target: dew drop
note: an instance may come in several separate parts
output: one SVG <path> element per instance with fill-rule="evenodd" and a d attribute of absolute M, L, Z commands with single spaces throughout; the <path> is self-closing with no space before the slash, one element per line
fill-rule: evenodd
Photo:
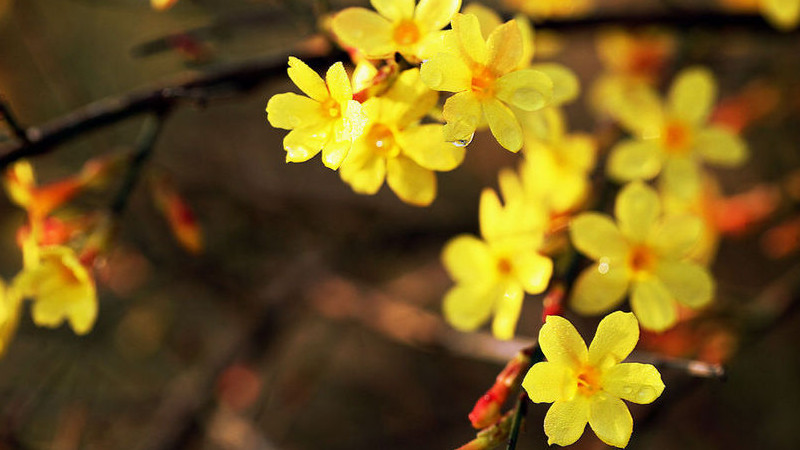
<path fill-rule="evenodd" d="M 637 395 L 637 399 L 640 401 L 647 401 L 651 399 L 655 396 L 655 390 L 652 388 L 647 386 L 643 386 L 645 387 L 640 388 L 636 395 Z"/>
<path fill-rule="evenodd" d="M 624 386 L 622 390 L 624 394 L 629 395 L 633 393 L 633 388 L 629 386 Z"/>
<path fill-rule="evenodd" d="M 474 135 L 474 133 L 472 133 L 469 137 L 465 139 L 461 139 L 453 141 L 452 142 L 455 146 L 460 147 L 465 147 L 471 143 L 473 139 Z"/>
<path fill-rule="evenodd" d="M 606 257 L 601 257 L 598 264 L 598 271 L 600 274 L 604 274 L 608 273 L 609 269 L 609 265 L 610 259 Z"/>

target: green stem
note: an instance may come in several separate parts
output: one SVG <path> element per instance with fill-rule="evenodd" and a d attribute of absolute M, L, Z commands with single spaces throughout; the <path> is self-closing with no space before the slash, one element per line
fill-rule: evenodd
<path fill-rule="evenodd" d="M 522 421 L 526 414 L 527 413 L 528 399 L 527 393 L 523 391 L 520 394 L 516 405 L 508 441 L 507 450 L 515 450 L 517 443 Z"/>
<path fill-rule="evenodd" d="M 155 115 L 146 118 L 137 141 L 136 148 L 127 171 L 124 176 L 122 184 L 111 206 L 111 211 L 114 216 L 118 216 L 123 212 L 134 189 L 141 175 L 143 167 L 152 154 L 154 146 L 162 127 L 167 111 L 160 111 Z"/>

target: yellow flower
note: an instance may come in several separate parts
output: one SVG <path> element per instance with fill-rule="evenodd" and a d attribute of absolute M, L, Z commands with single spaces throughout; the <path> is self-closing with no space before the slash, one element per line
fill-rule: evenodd
<path fill-rule="evenodd" d="M 46 327 L 57 327 L 66 319 L 76 334 L 85 334 L 90 331 L 96 319 L 98 308 L 98 302 L 94 282 L 88 271 L 81 263 L 72 248 L 63 246 L 46 246 L 38 249 L 37 261 L 22 271 L 14 281 L 14 285 L 23 297 L 33 298 L 32 317 L 35 324 Z"/>
<path fill-rule="evenodd" d="M 523 54 L 523 41 L 520 29 L 515 21 L 510 21 L 493 30 L 487 40 L 483 40 L 478 19 L 475 15 L 456 14 L 452 22 L 452 29 L 445 40 L 445 51 L 424 62 L 421 67 L 421 79 L 433 90 L 455 92 L 444 104 L 443 116 L 447 123 L 444 128 L 445 140 L 466 143 L 470 141 L 481 120 L 485 118 L 493 135 L 504 148 L 516 152 L 522 147 L 523 140 L 521 126 L 510 105 L 529 112 L 540 109 L 550 101 L 553 94 L 553 81 L 541 71 L 530 69 L 518 70 Z"/>
<path fill-rule="evenodd" d="M 541 217 L 529 211 L 526 204 L 506 199 L 506 207 L 502 206 L 495 192 L 490 189 L 484 189 L 480 203 L 480 223 L 483 240 L 471 235 L 460 235 L 448 242 L 443 251 L 442 259 L 446 269 L 457 284 L 445 294 L 443 306 L 444 316 L 451 325 L 462 331 L 474 331 L 493 316 L 492 333 L 499 339 L 512 339 L 521 310 L 524 293 L 536 294 L 545 291 L 552 273 L 553 265 L 551 260 L 537 252 L 543 238 Z"/>
<path fill-rule="evenodd" d="M 516 9 L 529 16 L 539 19 L 579 16 L 589 12 L 593 7 L 594 0 L 503 0 L 508 7 Z"/>
<path fill-rule="evenodd" d="M 786 31 L 795 28 L 800 21 L 800 0 L 760 0 L 760 7 L 762 14 L 777 28 Z"/>
<path fill-rule="evenodd" d="M 616 112 L 622 125 L 634 134 L 636 138 L 626 140 L 618 144 L 611 150 L 607 167 L 608 174 L 619 181 L 650 179 L 661 173 L 663 186 L 668 193 L 687 198 L 692 197 L 699 190 L 701 178 L 699 165 L 701 161 L 722 166 L 738 166 L 747 159 L 747 147 L 742 139 L 725 128 L 706 124 L 716 95 L 716 83 L 711 73 L 704 68 L 690 68 L 681 72 L 671 87 L 667 104 L 662 105 L 656 93 L 649 89 L 640 91 L 637 98 L 629 97 L 624 108 L 619 108 Z"/>
<path fill-rule="evenodd" d="M 442 126 L 435 124 L 420 125 L 419 121 L 434 107 L 438 99 L 438 94 L 430 90 L 420 81 L 418 69 L 411 69 L 400 74 L 392 86 L 384 95 L 368 99 L 363 106 L 369 121 L 363 135 L 354 142 L 352 150 L 340 168 L 340 177 L 358 193 L 375 194 L 386 179 L 389 186 L 403 201 L 422 206 L 430 204 L 436 196 L 436 179 L 433 170 L 446 171 L 458 166 L 464 158 L 464 149 L 442 140 Z"/>
<path fill-rule="evenodd" d="M 652 364 L 622 363 L 637 344 L 639 336 L 639 328 L 634 314 L 617 311 L 607 316 L 599 323 L 595 336 L 587 350 L 586 344 L 571 323 L 562 317 L 553 315 L 548 316 L 539 333 L 539 346 L 548 361 L 535 364 L 526 375 L 522 384 L 532 402 L 539 403 L 553 403 L 544 418 L 544 430 L 550 445 L 568 446 L 577 441 L 583 433 L 587 422 L 599 438 L 608 445 L 623 448 L 627 445 L 633 430 L 633 422 L 628 408 L 622 400 L 640 404 L 649 404 L 660 396 L 665 387 L 658 371 Z"/>
<path fill-rule="evenodd" d="M 687 259 L 700 237 L 701 221 L 693 216 L 677 216 L 661 217 L 661 207 L 658 195 L 653 189 L 640 182 L 633 182 L 623 188 L 617 198 L 615 208 L 616 223 L 608 216 L 592 212 L 581 214 L 570 222 L 570 234 L 574 247 L 596 262 L 581 273 L 572 289 L 571 302 L 572 308 L 581 314 L 600 314 L 614 308 L 629 291 L 631 307 L 644 329 L 664 331 L 677 322 L 677 303 L 693 308 L 703 307 L 713 299 L 714 282 L 706 268 Z"/>
<path fill-rule="evenodd" d="M 21 299 L 17 290 L 12 286 L 8 286 L 0 279 L 0 357 L 7 351 L 8 347 L 16 332 L 21 314 Z"/>
<path fill-rule="evenodd" d="M 290 56 L 288 74 L 292 80 L 308 97 L 292 93 L 275 94 L 269 101 L 266 109 L 268 120 L 273 127 L 291 130 L 282 143 L 287 153 L 286 162 L 305 162 L 321 151 L 323 163 L 331 169 L 337 169 L 351 148 L 352 141 L 361 135 L 366 124 L 366 120 L 361 104 L 353 99 L 351 84 L 341 62 L 334 63 L 327 72 L 325 81 L 315 72 L 299 59 Z"/>
<path fill-rule="evenodd" d="M 370 0 L 377 13 L 360 7 L 347 8 L 335 15 L 332 22 L 333 31 L 345 46 L 353 47 L 370 59 L 391 58 L 397 51 L 411 63 L 417 63 L 428 56 L 428 53 L 438 46 L 442 38 L 441 29 L 448 24 L 461 5 L 461 0 L 421 0 L 417 6 L 413 0 Z"/>

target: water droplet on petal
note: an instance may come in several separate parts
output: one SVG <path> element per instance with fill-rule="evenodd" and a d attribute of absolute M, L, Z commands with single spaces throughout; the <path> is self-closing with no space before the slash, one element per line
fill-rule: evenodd
<path fill-rule="evenodd" d="M 473 133 L 468 137 L 469 138 L 456 140 L 452 142 L 455 146 L 460 147 L 465 147 L 471 143 L 473 139 L 474 135 L 474 133 Z"/>
<path fill-rule="evenodd" d="M 633 393 L 633 388 L 629 386 L 624 386 L 622 390 L 625 395 L 629 395 Z"/>
<path fill-rule="evenodd" d="M 642 401 L 650 401 L 655 395 L 655 390 L 649 386 L 645 386 L 640 388 L 636 395 L 637 395 L 637 400 Z"/>

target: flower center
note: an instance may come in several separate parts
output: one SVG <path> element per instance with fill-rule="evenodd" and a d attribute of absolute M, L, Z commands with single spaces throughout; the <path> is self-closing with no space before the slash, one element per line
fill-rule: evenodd
<path fill-rule="evenodd" d="M 471 88 L 474 94 L 479 98 L 489 98 L 494 96 L 495 92 L 495 88 L 494 88 L 496 77 L 487 67 L 482 67 L 477 70 L 473 71 L 473 77 L 471 83 Z"/>
<path fill-rule="evenodd" d="M 577 383 L 578 393 L 584 396 L 589 397 L 602 390 L 599 373 L 593 366 L 586 366 L 582 368 L 577 377 Z"/>
<path fill-rule="evenodd" d="M 393 133 L 389 127 L 379 123 L 372 126 L 366 137 L 366 141 L 371 148 L 378 154 L 380 154 L 388 158 L 397 156 L 399 153 L 399 149 L 395 141 Z"/>
<path fill-rule="evenodd" d="M 511 262 L 508 258 L 502 257 L 497 262 L 497 269 L 500 274 L 505 276 L 511 274 L 513 267 Z"/>
<path fill-rule="evenodd" d="M 410 45 L 418 42 L 421 33 L 418 27 L 414 21 L 409 19 L 405 19 L 396 24 L 393 31 L 393 41 L 399 45 L 404 46 Z"/>
<path fill-rule="evenodd" d="M 339 104 L 336 100 L 332 98 L 328 98 L 328 99 L 321 103 L 320 106 L 324 114 L 328 114 L 327 115 L 332 118 L 336 118 L 340 117 L 341 113 L 341 108 Z"/>
<path fill-rule="evenodd" d="M 631 269 L 635 274 L 651 271 L 655 265 L 656 261 L 656 257 L 651 249 L 643 245 L 632 248 L 630 253 L 628 262 Z"/>
<path fill-rule="evenodd" d="M 662 134 L 662 138 L 664 146 L 669 153 L 680 155 L 689 152 L 692 141 L 692 134 L 690 129 L 683 123 L 676 121 L 671 121 L 664 127 Z"/>

